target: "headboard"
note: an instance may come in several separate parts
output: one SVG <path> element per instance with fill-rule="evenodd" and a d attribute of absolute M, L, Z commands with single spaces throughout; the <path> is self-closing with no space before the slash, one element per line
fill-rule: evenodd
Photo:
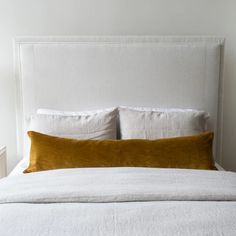
<path fill-rule="evenodd" d="M 215 131 L 216 139 L 215 152 L 216 160 L 221 163 L 222 101 L 222 63 L 224 39 L 213 37 L 183 37 L 133 36 L 101 36 L 94 37 L 20 37 L 15 39 L 15 48 L 17 91 L 17 121 L 18 155 L 20 159 L 23 155 L 23 148 L 26 137 L 26 127 L 29 117 L 39 108 L 46 108 L 62 110 L 84 110 L 97 109 L 121 105 L 172 108 L 186 108 L 201 109 L 210 112 L 209 128 Z"/>

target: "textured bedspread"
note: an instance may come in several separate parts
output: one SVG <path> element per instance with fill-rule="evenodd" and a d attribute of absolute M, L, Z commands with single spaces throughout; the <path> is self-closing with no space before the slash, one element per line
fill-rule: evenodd
<path fill-rule="evenodd" d="M 72 169 L 48 171 L 10 177 L 0 180 L 0 235 L 99 235 L 185 235 L 236 235 L 236 173 L 228 172 L 172 169 L 126 168 Z"/>

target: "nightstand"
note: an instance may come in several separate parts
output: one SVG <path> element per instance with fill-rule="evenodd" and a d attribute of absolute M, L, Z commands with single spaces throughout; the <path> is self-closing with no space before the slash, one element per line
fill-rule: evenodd
<path fill-rule="evenodd" d="M 6 168 L 6 147 L 0 147 L 0 178 L 6 177 L 7 173 Z"/>

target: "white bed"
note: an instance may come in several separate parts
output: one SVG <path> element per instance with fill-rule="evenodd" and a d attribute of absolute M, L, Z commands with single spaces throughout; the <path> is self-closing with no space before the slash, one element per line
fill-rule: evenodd
<path fill-rule="evenodd" d="M 221 164 L 222 102 L 222 75 L 223 39 L 210 37 L 143 37 L 64 37 L 18 38 L 16 42 L 16 75 L 18 83 L 18 159 L 26 158 L 17 165 L 10 176 L 0 181 L 0 234 L 11 235 L 148 235 L 236 235 L 236 174 L 232 172 L 177 169 L 145 168 L 81 168 L 53 170 L 26 174 L 20 174 L 27 165 L 27 139 L 25 134 L 30 116 L 34 114 L 38 108 L 45 108 L 68 111 L 87 110 L 124 105 L 169 108 L 188 108 L 204 110 L 210 113 L 208 127 L 216 133 L 214 152 L 216 161 Z"/>

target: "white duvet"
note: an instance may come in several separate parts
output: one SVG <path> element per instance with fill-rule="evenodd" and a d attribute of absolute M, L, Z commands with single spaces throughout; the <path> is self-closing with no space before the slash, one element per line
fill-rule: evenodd
<path fill-rule="evenodd" d="M 212 171 L 169 169 L 133 168 L 94 168 L 90 169 L 68 169 L 40 172 L 10 177 L 0 180 L 0 236 L 28 235 L 32 236 L 36 235 L 100 235 L 104 236 L 133 235 L 141 236 L 151 235 L 236 235 L 236 173 L 221 171 Z"/>

